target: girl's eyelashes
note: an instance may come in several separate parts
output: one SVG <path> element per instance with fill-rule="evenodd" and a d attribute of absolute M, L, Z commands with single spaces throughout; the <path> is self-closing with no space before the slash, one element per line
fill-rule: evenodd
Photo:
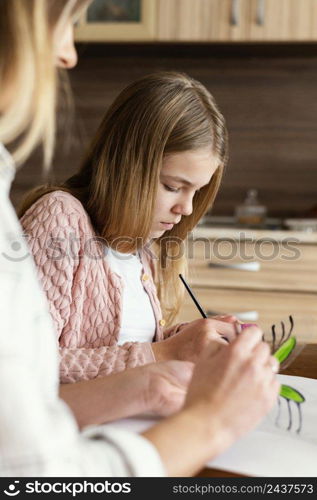
<path fill-rule="evenodd" d="M 168 191 L 171 192 L 178 193 L 180 189 L 181 188 L 174 188 L 168 185 L 163 183 L 164 188 Z"/>
<path fill-rule="evenodd" d="M 182 189 L 180 188 L 176 188 L 163 183 L 162 184 L 163 186 L 167 191 L 177 193 Z M 194 194 L 199 193 L 200 191 L 200 189 L 196 190 L 195 190 Z"/>

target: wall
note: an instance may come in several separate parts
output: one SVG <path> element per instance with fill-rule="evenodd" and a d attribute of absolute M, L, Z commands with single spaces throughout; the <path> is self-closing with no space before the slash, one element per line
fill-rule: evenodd
<path fill-rule="evenodd" d="M 54 161 L 55 180 L 63 180 L 76 170 L 85 144 L 93 134 L 107 106 L 122 88 L 131 81 L 145 74 L 158 70 L 177 70 L 184 71 L 203 82 L 214 95 L 226 118 L 230 137 L 230 158 L 223 184 L 214 209 L 215 214 L 232 214 L 234 205 L 242 201 L 247 188 L 258 188 L 261 199 L 268 207 L 270 215 L 283 217 L 303 214 L 317 202 L 317 45 L 297 45 L 150 45 L 146 46 L 130 45 L 79 45 L 80 63 L 70 74 L 75 96 L 76 113 L 72 133 L 71 128 L 63 113 L 60 113 L 60 129 L 57 152 Z M 18 174 L 12 192 L 13 201 L 16 206 L 27 189 L 41 182 L 40 155 L 35 155 Z"/>

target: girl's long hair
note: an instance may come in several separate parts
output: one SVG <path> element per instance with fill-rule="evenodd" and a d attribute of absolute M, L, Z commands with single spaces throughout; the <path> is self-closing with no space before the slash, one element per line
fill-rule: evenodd
<path fill-rule="evenodd" d="M 70 193 L 80 200 L 87 211 L 97 234 L 105 239 L 109 245 L 123 252 L 133 252 L 148 241 L 153 218 L 153 214 L 163 157 L 171 154 L 208 148 L 213 152 L 218 167 L 209 184 L 194 195 L 192 214 L 183 218 L 172 230 L 155 240 L 156 268 L 156 282 L 159 296 L 166 320 L 169 325 L 178 313 L 183 293 L 183 286 L 177 274 L 186 272 L 186 260 L 182 249 L 185 238 L 203 215 L 212 205 L 218 190 L 227 156 L 227 134 L 224 119 L 212 96 L 202 84 L 186 75 L 178 73 L 163 72 L 147 76 L 133 83 L 123 90 L 107 111 L 78 173 L 66 181 L 62 186 L 40 187 L 31 193 L 22 207 L 21 215 L 39 198 L 49 192 L 61 189 Z"/>
<path fill-rule="evenodd" d="M 54 66 L 54 39 L 59 36 L 60 31 L 65 23 L 79 15 L 80 11 L 88 4 L 90 0 L 0 0 L 0 80 L 1 98 L 5 98 L 6 88 L 10 93 L 10 104 L 0 116 L 0 141 L 6 144 L 14 142 L 13 149 L 13 156 L 18 164 L 24 161 L 38 144 L 43 144 L 45 166 L 49 165 L 53 153 L 55 134 L 55 124 L 57 77 L 57 73 Z"/>

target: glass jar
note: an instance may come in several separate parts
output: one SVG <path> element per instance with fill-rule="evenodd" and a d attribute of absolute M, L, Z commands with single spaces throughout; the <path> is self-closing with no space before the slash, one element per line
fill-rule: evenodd
<path fill-rule="evenodd" d="M 255 189 L 249 189 L 247 192 L 246 197 L 243 204 L 239 205 L 235 208 L 235 216 L 237 224 L 250 227 L 260 227 L 264 225 L 266 220 L 267 210 L 266 206 L 260 204 L 258 197 L 258 191 Z"/>

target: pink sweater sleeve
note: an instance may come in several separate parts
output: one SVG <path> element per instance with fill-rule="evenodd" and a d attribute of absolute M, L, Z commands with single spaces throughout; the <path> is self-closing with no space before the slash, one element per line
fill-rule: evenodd
<path fill-rule="evenodd" d="M 146 364 L 155 361 L 154 355 L 150 343 L 139 343 L 128 343 L 107 347 L 107 346 L 96 348 L 79 348 L 75 349 L 67 348 L 60 348 L 61 361 L 60 370 L 60 383 L 76 382 L 82 380 L 86 380 L 107 375 L 127 369 Z"/>
<path fill-rule="evenodd" d="M 48 299 L 49 309 L 59 340 L 70 318 L 72 301 L 82 301 L 83 297 L 73 295 L 74 285 L 80 274 L 80 268 L 83 264 L 80 253 L 81 221 L 85 213 L 81 214 L 64 196 L 50 194 L 43 197 L 30 208 L 22 218 L 21 222 L 27 237 L 28 243 L 36 264 L 40 281 Z M 73 348 L 60 346 L 60 383 L 68 383 L 91 379 L 156 361 L 150 343 L 127 343 L 120 346 L 116 345 L 87 348 L 76 347 L 76 337 L 72 342 Z M 80 340 L 81 331 L 77 331 L 73 334 Z"/>

